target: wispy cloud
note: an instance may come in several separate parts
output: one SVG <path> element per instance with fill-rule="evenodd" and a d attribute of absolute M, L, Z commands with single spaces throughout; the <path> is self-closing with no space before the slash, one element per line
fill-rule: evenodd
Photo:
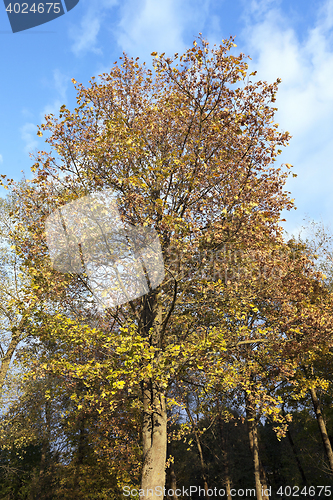
<path fill-rule="evenodd" d="M 129 0 L 123 4 L 122 11 L 121 20 L 118 26 L 117 35 L 117 42 L 125 52 L 131 53 L 139 51 L 140 56 L 154 50 L 168 52 L 172 51 L 176 53 L 184 44 L 182 36 L 183 26 L 186 21 L 183 16 L 177 15 L 177 11 L 181 10 L 180 3 L 173 0 L 162 0 L 158 2 L 151 0 L 140 1 L 139 3 L 135 0 Z"/>
<path fill-rule="evenodd" d="M 64 103 L 64 102 L 57 99 L 56 99 L 51 103 L 49 103 L 44 106 L 40 114 L 40 118 L 43 123 L 45 120 L 45 115 L 53 114 L 56 116 L 58 116 L 60 108 Z"/>
<path fill-rule="evenodd" d="M 168 54 L 179 52 L 185 48 L 185 35 L 188 34 L 191 38 L 196 36 L 204 27 L 211 14 L 209 10 L 210 0 L 199 1 L 195 0 L 184 0 L 180 2 L 176 0 L 161 0 L 157 2 L 153 0 L 143 0 L 139 2 L 135 0 L 126 0 L 120 10 L 120 19 L 116 32 L 117 43 L 123 50 L 131 55 L 145 57 L 153 51 L 162 51 Z M 218 26 L 216 15 L 213 20 L 213 32 Z"/>
<path fill-rule="evenodd" d="M 56 95 L 55 99 L 51 102 L 46 104 L 43 108 L 40 114 L 40 120 L 43 121 L 46 114 L 51 114 L 58 115 L 61 106 L 66 103 L 67 99 L 67 89 L 70 82 L 70 77 L 66 74 L 62 73 L 59 69 L 53 69 L 53 78 L 51 82 L 47 82 L 48 85 L 56 91 Z"/>
<path fill-rule="evenodd" d="M 34 150 L 38 145 L 39 144 L 37 138 L 37 129 L 36 124 L 32 123 L 27 123 L 22 127 L 20 128 L 21 136 L 21 137 L 25 144 L 24 147 L 24 151 L 27 155 L 28 154 Z"/>
<path fill-rule="evenodd" d="M 59 95 L 61 99 L 65 100 L 66 98 L 66 93 L 68 85 L 70 80 L 69 76 L 62 73 L 59 69 L 55 69 L 53 72 L 54 84 L 54 86 Z"/>
<path fill-rule="evenodd" d="M 327 216 L 331 213 L 333 218 L 333 202 L 331 194 L 333 182 L 333 173 L 331 155 L 333 145 L 332 130 L 333 98 L 332 88 L 333 72 L 332 28 L 333 24 L 333 1 L 330 0 L 323 4 L 309 30 L 301 37 L 294 27 L 291 19 L 270 1 L 252 1 L 244 14 L 246 25 L 241 38 L 246 41 L 246 47 L 241 50 L 250 54 L 253 60 L 249 62 L 249 68 L 258 70 L 258 78 L 273 82 L 279 77 L 283 80 L 277 95 L 276 106 L 278 110 L 276 117 L 283 130 L 288 130 L 293 136 L 291 147 L 286 149 L 280 157 L 281 161 L 294 164 L 298 178 L 288 181 L 287 188 L 291 191 L 298 207 L 298 219 L 302 218 L 306 212 L 315 218 L 323 214 Z"/>
<path fill-rule="evenodd" d="M 186 35 L 194 38 L 199 31 L 206 32 L 207 36 L 214 38 L 214 43 L 219 37 L 219 18 L 211 13 L 211 6 L 212 0 L 165 0 L 125 0 L 121 3 L 117 0 L 102 0 L 98 2 L 84 3 L 87 7 L 79 26 L 71 26 L 69 35 L 73 42 L 71 49 L 77 57 L 92 51 L 101 56 L 102 50 L 98 40 L 103 28 L 108 30 L 110 34 L 110 43 L 116 42 L 122 51 L 145 59 L 153 50 L 162 51 L 170 54 L 183 50 L 187 44 L 185 42 Z"/>
<path fill-rule="evenodd" d="M 3 157 L 0 153 L 0 164 L 3 163 Z"/>
<path fill-rule="evenodd" d="M 84 55 L 84 53 L 91 52 L 98 54 L 102 54 L 102 50 L 98 45 L 98 37 L 103 19 L 106 15 L 108 10 L 113 8 L 118 4 L 118 0 L 100 0 L 92 2 L 83 2 L 83 6 L 88 5 L 85 13 L 81 19 L 79 26 L 71 25 L 69 35 L 73 42 L 71 49 L 76 56 Z"/>
<path fill-rule="evenodd" d="M 72 30 L 71 34 L 71 38 L 75 40 L 72 46 L 72 50 L 76 56 L 84 52 L 89 51 L 100 54 L 102 53 L 101 49 L 96 46 L 97 42 L 97 36 L 99 32 L 100 28 L 100 19 L 95 15 L 93 18 L 88 12 L 82 19 L 79 27 Z"/>

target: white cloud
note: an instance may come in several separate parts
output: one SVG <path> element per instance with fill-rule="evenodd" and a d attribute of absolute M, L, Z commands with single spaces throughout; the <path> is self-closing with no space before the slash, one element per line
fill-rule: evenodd
<path fill-rule="evenodd" d="M 327 46 L 325 28 L 326 21 L 319 21 L 316 27 L 309 32 L 307 38 L 303 44 L 299 40 L 295 31 L 292 27 L 288 27 L 287 21 L 278 9 L 274 8 L 265 14 L 265 19 L 261 22 L 247 27 L 246 34 L 249 41 L 248 46 L 255 58 L 251 65 L 258 70 L 258 76 L 270 82 L 281 76 L 283 82 L 278 93 L 279 105 L 279 114 L 292 130 L 294 134 L 306 131 L 310 126 L 329 114 L 328 106 L 333 106 L 333 95 L 331 91 L 331 83 L 333 75 L 333 53 Z"/>
<path fill-rule="evenodd" d="M 34 118 L 34 114 L 31 110 L 26 107 L 23 107 L 21 111 L 23 116 L 27 119 L 32 119 Z"/>
<path fill-rule="evenodd" d="M 97 37 L 100 27 L 100 21 L 97 16 L 91 17 L 88 12 L 82 19 L 79 28 L 75 29 L 71 32 L 71 37 L 75 40 L 72 46 L 72 50 L 76 56 L 83 52 L 90 51 L 97 53 L 101 53 L 101 48 L 96 47 Z"/>
<path fill-rule="evenodd" d="M 313 20 L 313 25 L 301 38 L 292 24 L 293 20 L 284 14 L 269 1 L 253 1 L 244 15 L 246 26 L 241 36 L 246 42 L 246 47 L 241 48 L 242 52 L 249 53 L 253 60 L 248 62 L 250 70 L 258 70 L 257 77 L 271 83 L 279 77 L 282 79 L 275 105 L 278 109 L 276 120 L 280 125 L 282 130 L 287 130 L 294 136 L 289 145 L 280 157 L 280 161 L 294 164 L 294 170 L 298 175 L 297 180 L 292 179 L 286 184 L 299 209 L 292 214 L 288 230 L 292 232 L 299 226 L 306 211 L 310 217 L 318 218 L 321 214 L 327 219 L 333 217 L 333 202 L 331 194 L 333 185 L 333 173 L 331 155 L 333 144 L 332 116 L 333 112 L 333 94 L 332 90 L 333 70 L 332 30 L 333 24 L 333 0 L 328 0 L 317 13 L 317 18 Z M 287 213 L 286 219 L 291 216 Z"/>
<path fill-rule="evenodd" d="M 37 128 L 36 124 L 32 123 L 27 123 L 22 127 L 20 128 L 21 136 L 21 137 L 25 144 L 24 148 L 24 152 L 27 154 L 31 153 L 40 144 L 38 141 L 37 132 Z"/>
<path fill-rule="evenodd" d="M 70 81 L 70 77 L 67 75 L 62 73 L 58 68 L 53 71 L 53 81 L 49 83 L 48 81 L 47 83 L 49 86 L 54 88 L 59 97 L 58 97 L 52 102 L 46 104 L 40 114 L 40 120 L 43 122 L 46 114 L 53 114 L 58 117 L 60 107 L 67 102 L 67 91 L 68 85 Z"/>
<path fill-rule="evenodd" d="M 56 90 L 60 96 L 61 99 L 65 100 L 66 98 L 66 93 L 68 85 L 70 78 L 66 75 L 62 73 L 59 69 L 55 69 L 53 72 L 54 84 Z"/>
<path fill-rule="evenodd" d="M 213 35 L 218 27 L 216 15 L 211 20 L 210 5 L 210 0 L 184 0 L 180 2 L 176 0 L 161 0 L 157 2 L 153 0 L 143 0 L 139 2 L 135 0 L 128 0 L 121 6 L 121 17 L 116 34 L 118 44 L 126 53 L 145 58 L 153 51 L 164 52 L 168 55 L 182 51 L 187 45 L 184 40 L 185 32 L 194 40 L 199 31 L 204 31 L 205 23 Z"/>
<path fill-rule="evenodd" d="M 76 56 L 82 55 L 83 53 L 90 52 L 98 54 L 102 54 L 102 50 L 97 46 L 97 38 L 100 31 L 101 23 L 108 9 L 114 8 L 117 4 L 119 0 L 99 0 L 90 3 L 86 3 L 88 6 L 86 11 L 82 18 L 79 26 L 71 25 L 69 35 L 73 42 L 71 49 Z"/>
<path fill-rule="evenodd" d="M 154 50 L 158 51 L 175 52 L 184 45 L 182 34 L 184 21 L 184 16 L 179 15 L 180 5 L 173 0 L 162 0 L 158 2 L 151 0 L 145 0 L 139 3 L 135 0 L 130 0 L 123 4 L 122 13 L 122 18 L 119 24 L 118 31 L 117 42 L 125 52 L 133 53 L 134 51 L 140 55 L 146 54 Z"/>
<path fill-rule="evenodd" d="M 199 31 L 205 32 L 205 26 L 207 27 L 206 34 L 210 37 L 219 39 L 219 20 L 217 16 L 211 14 L 211 6 L 212 0 L 184 0 L 180 2 L 176 0 L 125 0 L 121 3 L 117 0 L 101 0 L 97 2 L 86 3 L 87 9 L 82 18 L 79 26 L 71 26 L 69 36 L 73 41 L 72 50 L 76 56 L 82 55 L 90 51 L 102 55 L 102 51 L 98 43 L 98 38 L 102 28 L 109 28 L 111 36 L 110 43 L 116 42 L 122 51 L 146 59 L 153 50 L 162 51 L 171 54 L 182 51 L 186 46 L 185 39 L 185 32 L 194 40 Z M 119 3 L 119 9 L 115 8 Z"/>
<path fill-rule="evenodd" d="M 45 115 L 53 114 L 58 117 L 60 108 L 64 103 L 64 102 L 57 99 L 52 103 L 46 104 L 40 114 L 40 118 L 43 123 L 45 120 Z"/>
<path fill-rule="evenodd" d="M 53 102 L 47 103 L 39 114 L 39 123 L 45 123 L 45 115 L 52 113 L 56 116 L 58 116 L 61 105 L 65 103 L 66 99 L 66 94 L 67 88 L 70 78 L 57 69 L 53 70 L 53 77 L 51 81 L 45 81 L 44 84 L 51 90 L 59 96 L 55 98 Z M 28 120 L 20 129 L 21 137 L 24 142 L 24 152 L 27 154 L 32 153 L 37 148 L 42 148 L 43 139 L 38 138 L 37 133 L 38 129 L 36 124 Z M 26 119 L 30 119 L 37 115 L 25 107 L 21 110 L 23 115 Z"/>
<path fill-rule="evenodd" d="M 3 157 L 0 153 L 0 164 L 3 163 Z"/>

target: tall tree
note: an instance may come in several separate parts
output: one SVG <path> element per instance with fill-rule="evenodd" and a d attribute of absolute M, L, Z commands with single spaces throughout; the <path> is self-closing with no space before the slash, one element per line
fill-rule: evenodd
<path fill-rule="evenodd" d="M 34 269 L 36 290 L 41 300 L 50 301 L 61 313 L 57 318 L 58 323 L 74 314 L 73 303 L 78 317 L 92 325 L 92 315 L 84 308 L 89 302 L 89 284 L 84 276 L 64 275 L 51 268 L 44 233 L 45 218 L 53 211 L 71 201 L 104 188 L 114 189 L 123 222 L 140 227 L 154 227 L 160 239 L 166 274 L 162 284 L 142 297 L 105 311 L 104 344 L 127 357 L 110 376 L 114 387 L 108 395 L 116 400 L 125 384 L 129 388 L 140 386 L 141 394 L 143 460 L 141 486 L 149 498 L 157 498 L 157 488 L 164 487 L 167 434 L 167 393 L 175 370 L 195 363 L 198 345 L 206 341 L 201 335 L 202 316 L 213 317 L 213 307 L 205 290 L 208 281 L 200 278 L 208 265 L 200 250 L 218 250 L 227 242 L 251 246 L 275 241 L 282 230 L 278 225 L 281 210 L 292 207 L 293 203 L 282 189 L 288 174 L 275 167 L 274 162 L 281 151 L 277 147 L 286 145 L 290 137 L 288 132 L 279 133 L 273 119 L 276 108 L 272 107 L 280 80 L 272 84 L 248 81 L 243 53 L 237 57 L 227 53 L 235 46 L 232 38 L 213 50 L 201 36 L 180 58 L 176 53 L 173 59 L 153 53 L 153 71 L 124 55 L 120 66 L 116 65 L 97 83 L 93 77 L 89 88 L 78 83 L 77 108 L 72 112 L 62 105 L 58 119 L 49 114 L 37 134 L 47 131 L 51 135 L 45 140 L 52 148 L 51 152 L 40 152 L 32 169 L 35 174 L 33 181 L 20 190 L 19 212 L 25 232 L 24 237 L 17 231 L 17 244 L 28 268 Z M 71 367 L 79 377 L 87 377 L 88 369 L 75 369 L 73 360 Z M 100 376 L 105 367 L 96 366 L 94 377 Z M 133 341 L 137 346 L 137 353 L 132 350 Z"/>

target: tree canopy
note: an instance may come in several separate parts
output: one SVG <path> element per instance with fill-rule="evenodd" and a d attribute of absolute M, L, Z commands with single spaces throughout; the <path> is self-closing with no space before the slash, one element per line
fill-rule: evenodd
<path fill-rule="evenodd" d="M 20 379 L 7 377 L 8 391 L 18 392 L 0 422 L 0 459 L 8 479 L 24 464 L 27 473 L 4 483 L 4 498 L 18 498 L 26 487 L 26 498 L 119 498 L 128 488 L 155 500 L 162 488 L 196 479 L 207 490 L 214 485 L 224 489 L 229 500 L 232 486 L 243 487 L 245 482 L 235 472 L 238 459 L 249 463 L 248 488 L 255 488 L 257 499 L 268 498 L 269 485 L 278 485 L 279 473 L 270 474 L 263 461 L 286 466 L 287 462 L 260 450 L 260 441 L 289 439 L 296 460 L 294 481 L 304 482 L 305 474 L 289 427 L 312 417 L 306 394 L 310 392 L 327 459 L 322 458 L 327 470 L 317 480 L 326 481 L 333 471 L 332 451 L 315 389 L 328 391 L 330 381 L 319 374 L 330 357 L 332 341 L 331 294 L 304 243 L 284 240 L 280 212 L 295 206 L 284 186 L 292 165 L 276 166 L 276 159 L 291 138 L 289 132 L 281 132 L 274 119 L 276 95 L 280 82 L 252 82 L 244 54 L 233 56 L 233 37 L 212 49 L 200 34 L 189 50 L 172 58 L 153 52 L 152 69 L 125 54 L 108 72 L 90 80 L 88 88 L 73 80 L 77 93 L 77 106 L 72 112 L 63 105 L 57 117 L 49 113 L 37 131 L 50 150 L 37 152 L 32 168 L 33 178 L 17 183 L 7 178 L 11 203 L 6 212 L 13 224 L 6 230 L 20 267 L 24 297 L 13 311 L 15 321 L 11 330 L 15 340 L 27 339 L 2 357 L 3 380 L 15 350 Z M 54 266 L 47 238 L 48 217 L 91 194 L 113 192 L 121 222 L 142 234 L 145 227 L 158 236 L 164 267 L 164 280 L 155 287 L 148 282 L 148 292 L 113 306 L 98 307 L 80 244 L 75 248 L 83 268 L 70 269 Z M 186 464 L 191 464 L 194 442 L 199 460 L 186 474 L 179 461 L 187 439 Z M 231 451 L 228 433 L 237 442 L 246 433 L 250 452 Z M 110 249 L 111 232 L 102 230 L 105 248 Z M 248 423 L 239 435 L 232 427 L 239 421 Z M 110 279 L 107 266 L 101 280 Z"/>

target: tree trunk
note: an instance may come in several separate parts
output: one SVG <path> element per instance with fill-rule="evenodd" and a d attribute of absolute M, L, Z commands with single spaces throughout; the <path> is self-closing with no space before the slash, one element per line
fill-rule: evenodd
<path fill-rule="evenodd" d="M 302 478 L 303 484 L 303 486 L 308 486 L 308 482 L 303 468 L 301 463 L 300 458 L 298 453 L 293 439 L 291 433 L 289 426 L 286 433 L 286 434 L 294 455 L 298 469 Z M 283 407 L 282 410 L 283 416 L 286 416 L 285 411 Z"/>
<path fill-rule="evenodd" d="M 225 483 L 227 496 L 227 500 L 232 500 L 231 491 L 231 485 L 230 472 L 229 463 L 226 446 L 226 440 L 223 434 L 224 434 L 222 429 L 222 451 L 224 467 L 225 477 Z"/>
<path fill-rule="evenodd" d="M 28 307 L 25 311 L 17 327 L 13 327 L 11 330 L 12 335 L 11 340 L 6 352 L 0 359 L 1 363 L 0 372 L 0 393 L 2 390 L 9 367 L 16 348 L 21 341 L 23 337 L 24 329 L 24 324 L 26 317 L 29 313 L 32 307 Z"/>
<path fill-rule="evenodd" d="M 178 500 L 178 498 L 175 492 L 177 488 L 177 484 L 175 470 L 174 464 L 173 460 L 170 464 L 168 476 L 167 481 L 167 494 L 166 496 L 167 500 Z M 170 442 L 169 447 L 169 456 L 172 455 L 172 445 Z M 171 491 L 169 495 L 169 490 L 172 490 L 172 494 Z"/>
<path fill-rule="evenodd" d="M 267 479 L 266 473 L 259 456 L 259 463 L 260 473 L 262 488 L 262 496 L 263 500 L 269 500 L 269 497 L 267 493 L 268 490 Z"/>
<path fill-rule="evenodd" d="M 0 378 L 0 391 L 1 391 L 5 382 L 6 376 L 14 353 L 17 346 L 21 340 L 21 331 L 17 330 L 13 334 L 9 345 L 6 352 L 2 358 L 1 357 Z"/>
<path fill-rule="evenodd" d="M 38 482 L 39 474 L 36 466 L 33 470 L 31 483 L 30 486 L 28 500 L 35 500 L 37 497 Z"/>
<path fill-rule="evenodd" d="M 321 410 L 320 405 L 315 389 L 312 387 L 310 390 L 311 397 L 317 420 L 319 429 L 323 443 L 326 454 L 329 462 L 329 466 L 332 473 L 333 473 L 333 454 L 331 444 L 328 436 L 326 427 L 325 422 Z"/>
<path fill-rule="evenodd" d="M 221 443 L 221 448 L 223 461 L 225 481 L 225 484 L 227 496 L 227 500 L 232 500 L 231 491 L 231 483 L 230 474 L 229 461 L 227 449 L 227 442 L 225 434 L 225 428 L 220 410 L 219 403 L 217 399 L 218 420 L 220 433 Z"/>
<path fill-rule="evenodd" d="M 176 490 L 177 488 L 176 476 L 174 467 L 174 463 L 171 463 L 170 466 L 170 488 L 172 491 L 173 492 L 171 496 L 170 495 L 171 500 L 177 500 Z"/>
<path fill-rule="evenodd" d="M 142 384 L 143 410 L 142 444 L 143 446 L 143 464 L 141 482 L 141 487 L 144 491 L 144 495 L 145 499 L 160 499 L 164 489 L 165 485 L 166 474 L 165 467 L 167 455 L 167 412 L 164 392 L 155 381 L 153 377 L 145 379 Z M 162 348 L 162 304 L 160 301 L 159 293 L 156 288 L 154 292 L 146 297 L 144 307 L 142 313 L 142 320 L 144 332 L 152 345 L 158 348 Z"/>
<path fill-rule="evenodd" d="M 199 455 L 201 469 L 201 473 L 203 481 L 205 493 L 206 498 L 208 495 L 208 487 L 206 471 L 206 465 L 204 459 L 202 448 L 199 435 L 194 421 L 192 416 L 188 407 L 186 405 L 186 411 L 191 423 L 192 428 L 195 438 Z"/>
<path fill-rule="evenodd" d="M 263 483 L 261 481 L 261 468 L 259 452 L 259 447 L 257 431 L 256 416 L 255 412 L 251 404 L 251 398 L 245 391 L 246 412 L 249 440 L 250 449 L 253 457 L 254 470 L 255 484 L 257 500 L 262 500 L 268 496 L 263 497 L 262 492 Z"/>
<path fill-rule="evenodd" d="M 308 484 L 303 468 L 294 443 L 290 430 L 288 428 L 287 432 L 287 436 L 293 452 L 297 465 L 298 468 L 302 478 L 303 484 L 303 486 L 307 486 Z"/>
<path fill-rule="evenodd" d="M 161 499 L 161 493 L 165 485 L 165 468 L 167 449 L 167 413 L 164 394 L 156 388 L 151 379 L 143 381 L 143 401 L 144 405 L 143 424 L 142 438 L 143 446 L 143 466 L 141 483 L 141 487 L 144 491 L 144 495 L 146 499 Z"/>
<path fill-rule="evenodd" d="M 85 427 L 86 425 L 86 419 L 85 415 L 81 415 L 77 421 L 78 437 L 77 449 L 76 454 L 73 465 L 74 465 L 73 482 L 73 491 L 78 497 L 81 488 L 80 481 L 83 476 L 82 467 L 85 461 L 87 450 L 87 436 Z"/>
<path fill-rule="evenodd" d="M 252 398 L 245 392 L 246 410 L 247 422 L 249 438 L 249 442 L 251 451 L 253 458 L 254 467 L 255 483 L 256 490 L 257 500 L 269 500 L 266 474 L 261 462 L 260 458 L 259 449 L 259 445 L 257 429 L 256 417 L 256 413 L 252 406 L 251 402 Z"/>
<path fill-rule="evenodd" d="M 48 499 L 50 492 L 47 483 L 48 479 L 47 476 L 50 459 L 50 447 L 51 425 L 50 403 L 46 398 L 45 403 L 45 428 L 42 442 L 41 457 L 40 467 L 38 479 L 37 491 L 36 498 L 41 499 Z"/>
<path fill-rule="evenodd" d="M 247 420 L 249 439 L 250 447 L 253 458 L 254 470 L 255 483 L 256 493 L 257 500 L 263 500 L 262 493 L 261 494 L 262 488 L 260 477 L 259 449 L 258 444 L 257 432 L 257 428 L 255 420 L 253 416 L 252 417 L 252 412 L 248 411 Z"/>

